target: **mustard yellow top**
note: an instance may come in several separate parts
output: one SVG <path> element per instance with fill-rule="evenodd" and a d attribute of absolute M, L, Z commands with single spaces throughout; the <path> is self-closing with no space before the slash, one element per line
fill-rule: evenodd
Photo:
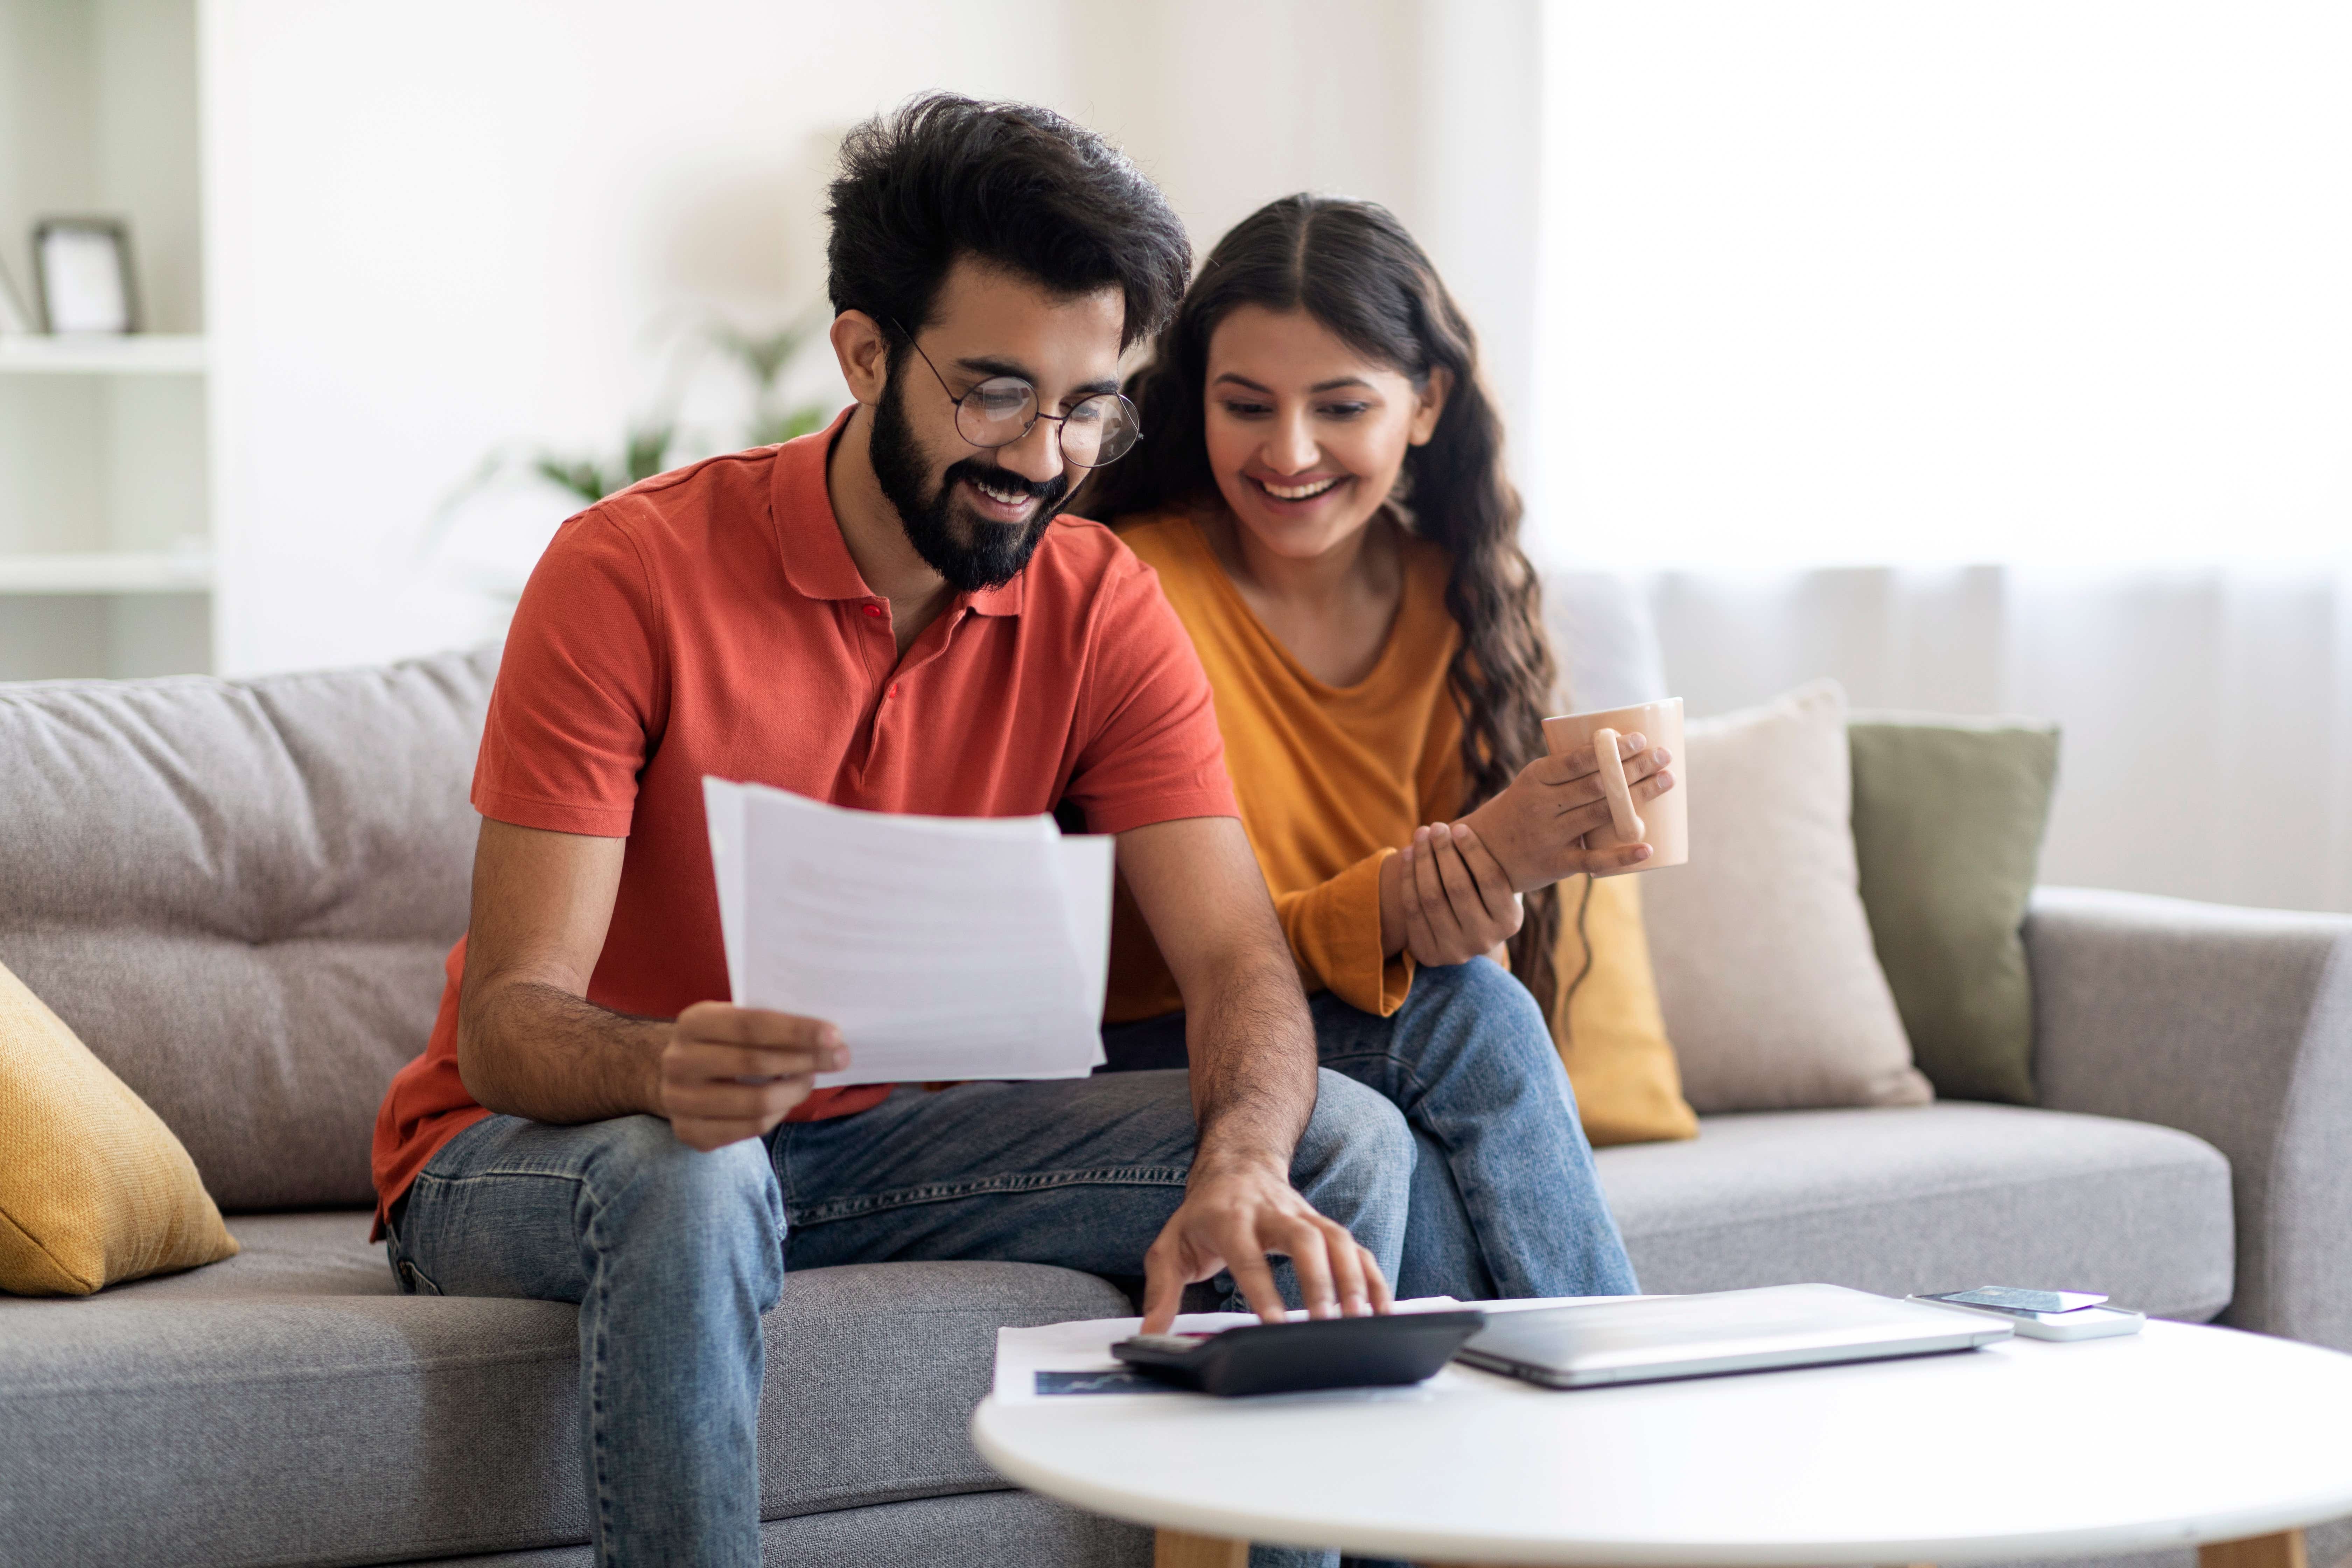
<path fill-rule="evenodd" d="M 1353 1006 L 1385 1017 L 1404 1002 L 1414 967 L 1409 954 L 1383 957 L 1379 890 L 1381 861 L 1409 841 L 1417 826 L 1451 817 L 1462 804 L 1461 721 L 1447 679 L 1459 633 L 1443 601 L 1450 563 L 1441 546 L 1409 535 L 1403 543 L 1402 603 L 1375 667 L 1359 684 L 1340 689 L 1317 679 L 1269 633 L 1228 579 L 1197 523 L 1186 514 L 1160 514 L 1120 526 L 1120 538 L 1155 571 L 1207 670 L 1242 819 L 1307 989 L 1327 989 Z M 1182 1007 L 1180 993 L 1122 884 L 1117 904 L 1106 1018 L 1115 1023 L 1159 1016 Z"/>

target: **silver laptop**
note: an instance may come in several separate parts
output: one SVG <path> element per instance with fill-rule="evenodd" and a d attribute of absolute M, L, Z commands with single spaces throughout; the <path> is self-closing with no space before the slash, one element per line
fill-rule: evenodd
<path fill-rule="evenodd" d="M 1578 1388 L 1964 1351 L 2011 1336 L 2006 1323 L 1971 1321 L 1958 1311 L 1825 1284 L 1802 1284 L 1704 1294 L 1635 1298 L 1489 1314 L 1488 1323 L 1456 1355 L 1465 1363 L 1553 1387 Z"/>

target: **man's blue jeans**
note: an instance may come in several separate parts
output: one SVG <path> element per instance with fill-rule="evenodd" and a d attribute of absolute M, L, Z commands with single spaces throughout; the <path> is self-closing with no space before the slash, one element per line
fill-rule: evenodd
<path fill-rule="evenodd" d="M 760 1317 L 779 1300 L 786 1268 L 907 1259 L 985 1258 L 1041 1263 L 1129 1277 L 1182 1197 L 1195 1129 L 1186 1075 L 1157 1071 L 1036 1083 L 973 1083 L 930 1092 L 910 1088 L 855 1116 L 781 1126 L 768 1136 L 703 1154 L 679 1142 L 666 1121 L 644 1116 L 566 1127 L 496 1115 L 464 1131 L 438 1152 L 409 1191 L 387 1249 L 403 1289 L 434 1294 L 519 1297 L 577 1303 L 584 1469 L 600 1564 L 759 1564 L 757 1411 L 764 1363 Z M 1323 1214 L 1346 1226 L 1393 1279 L 1401 1263 L 1414 1144 L 1393 1105 L 1328 1070 L 1290 1169 L 1294 1184 Z M 1297 1289 L 1286 1267 L 1276 1272 L 1295 1304 Z"/>
<path fill-rule="evenodd" d="M 1449 1294 L 1465 1300 L 1629 1294 L 1639 1289 L 1616 1226 L 1605 1204 L 1570 1086 L 1544 1017 L 1530 994 L 1498 965 L 1482 957 L 1463 965 L 1419 968 L 1402 1007 L 1388 1019 L 1367 1014 L 1324 992 L 1311 1000 L 1322 1067 L 1371 1087 L 1403 1110 L 1418 1149 L 1401 1274 L 1392 1277 L 1400 1297 Z M 1106 1029 L 1109 1069 L 1181 1067 L 1185 1059 L 1182 1014 Z"/>

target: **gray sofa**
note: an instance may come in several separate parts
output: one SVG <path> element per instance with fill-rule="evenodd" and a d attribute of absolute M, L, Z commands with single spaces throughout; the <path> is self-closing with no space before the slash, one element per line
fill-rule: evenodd
<path fill-rule="evenodd" d="M 368 1135 L 385 1079 L 422 1046 L 464 910 L 474 826 L 466 788 L 495 656 L 486 651 L 374 669 L 230 683 L 199 679 L 0 687 L 0 953 L 183 1138 L 246 1249 L 229 1263 L 64 1302 L 0 1298 L 0 1557 L 28 1564 L 585 1563 L 587 1523 L 575 1454 L 573 1311 L 557 1304 L 401 1296 L 368 1232 Z M 2227 910 L 2124 895 L 2045 891 L 2031 918 L 2043 1109 L 1970 1104 L 1711 1118 L 1697 1142 L 1605 1150 L 1600 1167 L 1646 1287 L 1676 1291 L 1818 1279 L 1895 1292 L 1998 1280 L 2088 1283 L 2154 1312 L 2352 1346 L 2352 920 Z M 968 1447 L 965 1420 L 987 1383 L 995 1327 L 1127 1312 L 1106 1281 L 1050 1268 L 980 1263 L 850 1267 L 796 1274 L 769 1321 L 761 1500 L 772 1561 L 811 1564 L 1144 1563 L 1146 1534 L 1007 1489 Z"/>

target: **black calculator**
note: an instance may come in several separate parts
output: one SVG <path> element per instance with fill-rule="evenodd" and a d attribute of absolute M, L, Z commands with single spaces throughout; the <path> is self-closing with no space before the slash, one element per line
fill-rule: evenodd
<path fill-rule="evenodd" d="M 1139 1373 L 1182 1387 L 1225 1397 L 1338 1388 L 1406 1385 L 1433 1376 L 1486 1321 L 1478 1310 L 1455 1310 L 1252 1324 L 1212 1333 L 1139 1335 L 1113 1344 L 1112 1354 Z"/>

